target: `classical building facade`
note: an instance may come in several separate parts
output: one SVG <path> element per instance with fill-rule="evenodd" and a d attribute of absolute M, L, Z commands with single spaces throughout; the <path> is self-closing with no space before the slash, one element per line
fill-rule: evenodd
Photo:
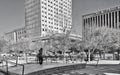
<path fill-rule="evenodd" d="M 83 33 L 83 37 L 86 38 L 84 37 L 88 34 L 86 32 L 88 28 L 95 27 L 93 28 L 105 27 L 113 29 L 120 29 L 120 7 L 113 7 L 115 8 L 106 9 L 108 10 L 103 10 L 98 12 L 87 14 L 82 16 L 83 23 L 82 27 L 83 25 L 83 31 L 82 29 Z"/>
<path fill-rule="evenodd" d="M 61 33 L 65 33 L 69 30 L 71 30 L 72 22 L 72 0 L 25 0 L 25 24 L 27 35 L 27 36 L 31 38 L 31 37 L 44 36 L 50 33 L 57 33 L 55 32 Z"/>
<path fill-rule="evenodd" d="M 4 36 L 6 40 L 10 42 L 11 43 L 16 43 L 26 38 L 26 31 L 25 27 L 21 27 L 23 28 L 16 29 L 10 32 L 6 33 L 5 34 Z"/>

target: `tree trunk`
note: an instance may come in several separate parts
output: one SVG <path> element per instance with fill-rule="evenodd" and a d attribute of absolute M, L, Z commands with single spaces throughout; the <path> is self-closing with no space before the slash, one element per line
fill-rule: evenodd
<path fill-rule="evenodd" d="M 18 64 L 18 56 L 16 56 L 16 67 Z"/>
<path fill-rule="evenodd" d="M 88 51 L 88 62 L 90 62 L 90 57 L 91 53 L 90 52 L 90 48 Z"/>
<path fill-rule="evenodd" d="M 65 56 L 64 51 L 62 51 L 63 59 L 63 63 L 65 63 Z"/>
<path fill-rule="evenodd" d="M 105 52 L 103 52 L 103 58 L 105 61 Z"/>
<path fill-rule="evenodd" d="M 113 60 L 117 59 L 115 57 L 114 51 L 113 53 Z"/>
<path fill-rule="evenodd" d="M 27 62 L 28 64 L 27 57 L 27 53 L 25 53 L 26 64 Z"/>

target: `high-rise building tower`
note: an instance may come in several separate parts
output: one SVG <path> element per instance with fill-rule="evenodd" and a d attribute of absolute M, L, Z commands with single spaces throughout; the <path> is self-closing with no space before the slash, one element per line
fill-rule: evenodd
<path fill-rule="evenodd" d="M 72 0 L 25 0 L 25 24 L 28 37 L 31 37 L 44 36 L 50 33 L 65 33 L 70 30 L 71 30 L 72 22 Z"/>

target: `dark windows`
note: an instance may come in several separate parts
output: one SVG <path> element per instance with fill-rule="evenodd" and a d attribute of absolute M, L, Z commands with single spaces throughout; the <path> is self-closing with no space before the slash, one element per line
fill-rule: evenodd
<path fill-rule="evenodd" d="M 112 26 L 114 29 L 114 12 L 112 12 Z"/>
<path fill-rule="evenodd" d="M 117 12 L 115 12 L 115 23 L 117 29 Z"/>
<path fill-rule="evenodd" d="M 100 28 L 100 16 L 98 16 L 98 25 Z"/>
<path fill-rule="evenodd" d="M 85 24 L 85 19 L 84 19 L 83 23 L 84 27 L 86 23 Z"/>
<path fill-rule="evenodd" d="M 105 13 L 103 17 L 104 21 L 103 19 L 104 23 L 103 21 L 105 27 Z"/>
<path fill-rule="evenodd" d="M 106 22 L 108 28 L 108 14 L 106 14 Z"/>
<path fill-rule="evenodd" d="M 92 17 L 91 16 L 90 21 L 91 27 L 93 24 Z"/>
<path fill-rule="evenodd" d="M 109 13 L 109 26 L 111 29 L 111 13 Z"/>
<path fill-rule="evenodd" d="M 120 10 L 119 12 L 119 23 L 120 21 Z"/>
<path fill-rule="evenodd" d="M 96 26 L 97 24 L 97 15 L 96 17 Z"/>

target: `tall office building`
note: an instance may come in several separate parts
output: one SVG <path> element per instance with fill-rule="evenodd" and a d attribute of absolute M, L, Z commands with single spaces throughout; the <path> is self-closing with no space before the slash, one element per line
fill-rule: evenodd
<path fill-rule="evenodd" d="M 44 36 L 50 33 L 57 33 L 55 32 L 61 33 L 65 33 L 69 30 L 71 30 L 72 22 L 72 0 L 25 0 L 25 24 L 28 37 L 32 38 L 30 37 Z"/>
<path fill-rule="evenodd" d="M 83 24 L 83 36 L 84 38 L 87 37 L 87 29 L 90 28 L 94 27 L 95 28 L 106 27 L 107 28 L 116 29 L 120 30 L 120 7 L 113 7 L 115 8 L 106 9 L 108 10 L 103 10 L 98 12 L 87 14 L 82 16 Z"/>

